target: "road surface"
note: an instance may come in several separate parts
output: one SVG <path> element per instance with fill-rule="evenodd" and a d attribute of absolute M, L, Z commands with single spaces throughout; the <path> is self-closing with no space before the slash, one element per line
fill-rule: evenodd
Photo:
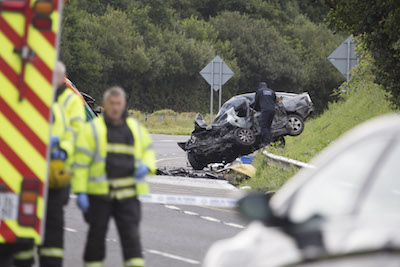
<path fill-rule="evenodd" d="M 148 266 L 161 267 L 169 267 L 200 266 L 207 250 L 211 244 L 218 240 L 234 236 L 245 226 L 245 222 L 239 217 L 235 210 L 222 208 L 168 205 L 144 203 L 142 207 L 143 217 L 141 228 L 144 255 Z M 149 178 L 152 193 L 189 195 L 237 198 L 241 193 L 223 181 L 219 181 L 188 178 L 155 176 Z M 82 256 L 87 232 L 87 227 L 83 220 L 82 216 L 75 203 L 73 197 L 66 208 L 66 215 L 65 240 L 66 248 L 64 262 L 64 266 L 83 266 Z M 187 167 L 185 153 L 176 145 L 176 141 L 186 141 L 189 136 L 152 135 L 157 158 L 158 167 Z M 115 225 L 111 221 L 106 243 L 107 247 L 106 258 L 104 265 L 112 267 L 123 266 L 118 236 Z"/>

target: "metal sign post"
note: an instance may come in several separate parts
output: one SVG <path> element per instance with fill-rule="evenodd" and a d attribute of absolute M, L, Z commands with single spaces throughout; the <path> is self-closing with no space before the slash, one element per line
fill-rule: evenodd
<path fill-rule="evenodd" d="M 353 36 L 349 36 L 337 49 L 328 56 L 328 60 L 338 69 L 341 74 L 345 76 L 348 82 L 350 78 L 350 77 L 352 73 L 352 68 L 356 65 L 358 64 L 357 58 L 354 51 L 355 43 L 352 37 Z"/>
<path fill-rule="evenodd" d="M 222 85 L 226 83 L 234 74 L 230 68 L 226 64 L 219 56 L 216 56 L 208 65 L 204 67 L 200 73 L 205 80 L 209 83 L 211 87 L 211 91 L 210 116 L 210 123 L 212 122 L 213 110 L 213 91 L 219 91 L 219 109 L 221 108 L 222 100 Z"/>

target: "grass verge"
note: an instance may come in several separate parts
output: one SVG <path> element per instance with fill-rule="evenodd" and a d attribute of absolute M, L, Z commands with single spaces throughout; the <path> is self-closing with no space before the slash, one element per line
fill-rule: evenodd
<path fill-rule="evenodd" d="M 269 152 L 305 162 L 307 162 L 319 152 L 344 133 L 359 124 L 374 117 L 387 113 L 394 112 L 396 108 L 387 100 L 388 93 L 382 88 L 373 82 L 373 75 L 370 71 L 369 62 L 362 62 L 356 69 L 350 82 L 342 84 L 339 90 L 346 93 L 340 93 L 340 100 L 329 104 L 328 109 L 320 116 L 307 121 L 305 127 L 304 131 L 300 136 L 294 137 L 286 137 L 286 146 L 283 148 L 268 148 Z M 278 166 L 272 166 L 268 165 L 264 156 L 260 154 L 256 157 L 255 164 L 257 171 L 256 176 L 245 184 L 255 189 L 260 189 L 264 191 L 279 189 L 283 184 L 286 181 L 297 172 L 297 169 L 284 169 Z"/>

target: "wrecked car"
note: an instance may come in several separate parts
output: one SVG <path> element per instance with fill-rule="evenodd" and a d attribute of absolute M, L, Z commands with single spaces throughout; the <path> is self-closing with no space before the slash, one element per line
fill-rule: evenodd
<path fill-rule="evenodd" d="M 255 93 L 250 93 L 233 97 L 224 103 L 214 121 L 208 126 L 200 114 L 198 114 L 195 120 L 195 127 L 188 142 L 177 143 L 183 150 L 187 151 L 188 160 L 193 168 L 197 170 L 203 169 L 210 163 L 227 163 L 231 162 L 241 155 L 249 154 L 259 149 L 262 144 L 259 121 L 261 113 L 254 111 Z M 280 101 L 276 105 L 276 113 L 271 127 L 272 137 L 272 142 L 278 142 L 284 145 L 284 136 L 288 135 L 295 136 L 300 135 L 304 128 L 304 120 L 311 114 L 314 109 L 310 96 L 306 93 L 301 94 L 281 93 L 277 92 L 277 97 Z"/>

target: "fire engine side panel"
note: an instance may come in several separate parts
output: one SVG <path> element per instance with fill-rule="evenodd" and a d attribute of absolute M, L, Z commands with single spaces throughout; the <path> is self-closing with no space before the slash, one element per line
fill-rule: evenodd
<path fill-rule="evenodd" d="M 31 24 L 31 20 L 35 15 L 33 7 L 37 0 L 25 1 L 28 6 L 22 10 L 7 10 L 6 4 L 13 1 L 2 1 L 0 11 L 0 170 L 0 243 L 14 243 L 20 239 L 33 238 L 36 244 L 40 244 L 43 231 L 47 186 L 48 166 L 48 146 L 50 138 L 50 127 L 51 107 L 53 99 L 53 73 L 58 55 L 59 22 L 63 1 L 53 0 L 54 9 L 51 14 L 52 28 L 48 31 L 40 31 Z M 24 180 L 34 181 L 38 186 L 39 195 L 34 205 L 22 205 L 21 186 Z M 20 218 L 22 210 L 26 213 L 33 212 L 34 222 L 31 226 L 22 226 Z"/>

